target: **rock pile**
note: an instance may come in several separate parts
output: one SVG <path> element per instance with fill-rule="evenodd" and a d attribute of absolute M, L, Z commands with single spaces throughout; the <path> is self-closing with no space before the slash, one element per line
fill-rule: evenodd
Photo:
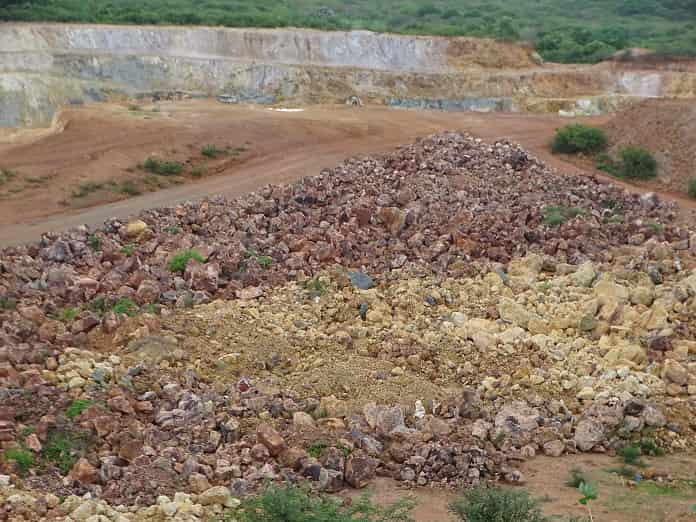
<path fill-rule="evenodd" d="M 109 520 L 205 519 L 237 504 L 234 498 L 255 490 L 267 480 L 309 481 L 320 491 L 362 488 L 377 474 L 415 485 L 467 486 L 483 480 L 524 481 L 514 463 L 540 453 L 557 456 L 578 451 L 612 451 L 649 430 L 664 448 L 679 449 L 690 445 L 696 393 L 696 273 L 691 271 L 696 235 L 673 224 L 674 209 L 651 197 L 638 198 L 591 177 L 560 176 L 510 143 L 485 144 L 464 134 L 435 135 L 386 156 L 356 159 L 293 185 L 269 187 L 236 201 L 214 200 L 145 212 L 139 220 L 45 237 L 41 244 L 4 250 L 0 261 L 0 443 L 5 451 L 1 468 L 13 478 L 0 481 L 2 513 L 19 520 L 39 516 L 104 517 Z"/>

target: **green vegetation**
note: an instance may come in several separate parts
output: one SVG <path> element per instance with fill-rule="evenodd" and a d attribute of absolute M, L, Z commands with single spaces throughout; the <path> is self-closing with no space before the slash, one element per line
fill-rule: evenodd
<path fill-rule="evenodd" d="M 340 499 L 320 496 L 311 496 L 303 489 L 292 486 L 285 488 L 271 486 L 263 493 L 244 502 L 239 509 L 229 512 L 223 520 L 243 522 L 413 522 L 410 513 L 414 506 L 411 500 L 403 500 L 384 508 L 378 507 L 366 496 L 354 501 L 348 506 L 343 506 Z"/>
<path fill-rule="evenodd" d="M 324 295 L 327 293 L 328 289 L 327 285 L 318 277 L 305 280 L 302 284 L 303 288 L 308 291 L 311 297 L 319 297 Z"/>
<path fill-rule="evenodd" d="M 450 510 L 458 516 L 463 522 L 545 522 L 549 520 L 543 515 L 536 501 L 531 498 L 527 492 L 498 488 L 488 488 L 482 486 L 466 491 L 461 499 L 456 500 L 450 504 Z"/>
<path fill-rule="evenodd" d="M 642 454 L 640 447 L 631 445 L 622 448 L 617 451 L 617 455 L 623 460 L 624 464 L 631 465 L 641 465 L 642 463 L 640 458 Z"/>
<path fill-rule="evenodd" d="M 142 192 L 138 186 L 132 181 L 124 181 L 121 185 L 119 191 L 123 194 L 130 196 L 136 196 L 142 194 Z"/>
<path fill-rule="evenodd" d="M 203 25 L 238 27 L 303 27 L 331 30 L 361 29 L 409 34 L 461 35 L 533 42 L 540 53 L 547 60 L 566 62 L 596 62 L 626 47 L 646 47 L 665 54 L 696 54 L 696 4 L 691 0 L 588 0 L 581 2 L 570 0 L 521 0 L 515 3 L 504 0 L 355 0 L 263 0 L 203 0 L 194 3 L 188 0 L 48 0 L 5 0 L 0 20 L 100 23 Z"/>
<path fill-rule="evenodd" d="M 17 305 L 17 302 L 15 298 L 3 296 L 0 296 L 0 310 L 12 310 L 16 309 Z"/>
<path fill-rule="evenodd" d="M 177 273 L 184 273 L 184 272 L 189 261 L 193 259 L 204 264 L 205 260 L 202 254 L 194 250 L 184 250 L 173 256 L 168 265 L 169 271 Z"/>
<path fill-rule="evenodd" d="M 66 432 L 54 431 L 49 435 L 48 439 L 44 445 L 42 452 L 44 458 L 58 467 L 58 468 L 64 476 L 71 470 L 78 458 L 77 453 L 78 441 L 70 434 Z"/>
<path fill-rule="evenodd" d="M 94 234 L 90 234 L 87 239 L 87 242 L 89 246 L 92 250 L 96 252 L 101 251 L 102 247 L 102 239 L 98 236 Z"/>
<path fill-rule="evenodd" d="M 580 124 L 572 124 L 561 128 L 557 131 L 552 144 L 552 149 L 554 153 L 578 154 L 578 153 L 593 154 L 598 153 L 606 149 L 608 145 L 608 139 L 605 133 L 600 129 Z"/>
<path fill-rule="evenodd" d="M 127 245 L 123 246 L 120 251 L 123 254 L 127 257 L 132 257 L 135 253 L 135 247 L 132 243 Z"/>
<path fill-rule="evenodd" d="M 606 172 L 613 176 L 633 180 L 644 180 L 651 179 L 657 176 L 657 162 L 651 153 L 645 149 L 638 147 L 629 146 L 619 149 L 618 159 L 613 158 L 607 154 L 602 154 L 597 157 L 596 162 L 597 168 Z"/>
<path fill-rule="evenodd" d="M 566 482 L 566 486 L 576 489 L 583 483 L 588 482 L 587 478 L 585 476 L 583 471 L 579 468 L 573 468 L 570 472 L 569 477 Z"/>
<path fill-rule="evenodd" d="M 209 158 L 214 158 L 223 153 L 223 151 L 216 146 L 212 144 L 208 144 L 203 146 L 201 150 L 201 154 Z"/>
<path fill-rule="evenodd" d="M 196 178 L 200 178 L 206 175 L 208 171 L 207 166 L 203 164 L 201 164 L 193 167 L 190 172 L 192 177 Z"/>
<path fill-rule="evenodd" d="M 94 403 L 90 400 L 82 399 L 74 400 L 66 410 L 65 414 L 70 420 L 74 420 Z"/>
<path fill-rule="evenodd" d="M 60 311 L 57 317 L 59 321 L 66 322 L 71 322 L 77 318 L 80 312 L 79 308 L 71 307 L 66 307 Z"/>
<path fill-rule="evenodd" d="M 138 311 L 138 307 L 136 303 L 132 300 L 128 298 L 121 298 L 116 302 L 112 308 L 113 312 L 120 315 L 135 316 Z"/>
<path fill-rule="evenodd" d="M 544 208 L 543 212 L 544 218 L 543 223 L 549 226 L 558 226 L 565 223 L 567 221 L 585 213 L 585 210 L 575 207 L 567 207 L 560 205 L 549 205 Z"/>
<path fill-rule="evenodd" d="M 26 473 L 34 464 L 34 456 L 30 451 L 23 448 L 7 448 L 4 453 L 4 457 L 6 461 L 13 461 L 21 473 Z"/>
<path fill-rule="evenodd" d="M 148 157 L 142 167 L 147 171 L 155 174 L 167 176 L 179 175 L 183 170 L 183 164 L 177 161 L 164 160 L 154 157 Z"/>
<path fill-rule="evenodd" d="M 181 234 L 182 230 L 180 227 L 176 226 L 171 226 L 166 229 L 167 233 L 171 234 L 172 235 L 177 235 Z"/>
<path fill-rule="evenodd" d="M 273 262 L 272 258 L 269 256 L 259 256 L 255 258 L 257 259 L 256 260 L 259 265 L 260 266 L 265 269 L 270 269 L 271 265 L 272 266 Z"/>
<path fill-rule="evenodd" d="M 17 173 L 14 171 L 6 169 L 0 169 L 0 186 L 1 186 L 17 177 Z"/>
<path fill-rule="evenodd" d="M 687 190 L 688 195 L 692 198 L 696 198 L 696 177 L 694 177 L 689 180 Z"/>
<path fill-rule="evenodd" d="M 581 496 L 579 500 L 579 503 L 587 507 L 590 522 L 594 521 L 590 505 L 591 501 L 598 499 L 598 493 L 596 487 L 588 482 L 582 482 L 578 487 L 579 492 Z"/>
<path fill-rule="evenodd" d="M 104 188 L 104 183 L 89 181 L 91 182 L 83 182 L 79 185 L 77 190 L 75 190 L 70 194 L 74 198 L 83 198 L 87 196 Z"/>

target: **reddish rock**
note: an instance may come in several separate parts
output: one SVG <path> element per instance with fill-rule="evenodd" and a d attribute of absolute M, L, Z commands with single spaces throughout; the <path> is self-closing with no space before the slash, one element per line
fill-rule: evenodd
<path fill-rule="evenodd" d="M 272 427 L 268 424 L 262 423 L 257 427 L 256 434 L 258 442 L 264 445 L 272 456 L 277 456 L 285 449 L 286 445 L 284 440 L 280 434 Z"/>
<path fill-rule="evenodd" d="M 98 481 L 98 470 L 93 466 L 83 457 L 77 461 L 67 476 L 71 481 L 75 481 L 84 484 L 96 484 Z"/>

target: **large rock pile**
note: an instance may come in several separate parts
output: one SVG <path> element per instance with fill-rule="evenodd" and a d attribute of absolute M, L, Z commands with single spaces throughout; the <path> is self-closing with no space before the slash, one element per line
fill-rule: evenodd
<path fill-rule="evenodd" d="M 242 496 L 269 480 L 308 480 L 323 492 L 363 486 L 377 474 L 414 484 L 469 485 L 487 479 L 524 480 L 512 464 L 541 452 L 552 456 L 577 451 L 611 451 L 650 428 L 665 448 L 687 447 L 696 390 L 695 346 L 696 277 L 689 270 L 696 237 L 673 223 L 673 209 L 651 197 L 637 198 L 594 178 L 561 176 L 509 143 L 486 144 L 463 134 L 436 135 L 382 157 L 357 159 L 293 185 L 271 187 L 235 201 L 215 200 L 147 212 L 131 223 L 108 222 L 103 229 L 46 236 L 41 244 L 5 250 L 0 259 L 0 445 L 32 456 L 35 466 L 7 457 L 2 464 L 16 485 L 45 492 L 39 498 L 2 485 L 5 512 L 76 516 L 70 510 L 101 510 L 114 521 L 145 515 L 129 505 L 152 506 L 150 517 L 170 509 L 195 519 L 232 503 L 223 492 Z M 116 507 L 107 509 L 88 497 L 60 507 L 47 495 L 99 497 Z M 195 248 L 201 257 L 175 270 L 176 253 Z"/>

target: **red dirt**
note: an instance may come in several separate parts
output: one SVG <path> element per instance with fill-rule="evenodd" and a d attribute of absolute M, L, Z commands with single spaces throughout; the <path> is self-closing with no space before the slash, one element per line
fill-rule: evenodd
<path fill-rule="evenodd" d="M 153 112 L 149 107 L 135 112 L 118 105 L 97 105 L 66 109 L 60 117 L 61 125 L 52 133 L 33 131 L 0 145 L 0 167 L 18 172 L 17 177 L 0 189 L 6 196 L 0 200 L 0 246 L 37 240 L 43 232 L 65 229 L 84 224 L 95 226 L 110 217 L 125 218 L 147 208 L 163 206 L 216 194 L 235 196 L 252 191 L 266 184 L 290 182 L 305 176 L 318 174 L 321 168 L 332 166 L 350 156 L 385 151 L 425 135 L 444 130 L 468 131 L 488 141 L 504 138 L 519 142 L 529 150 L 562 171 L 579 173 L 582 169 L 550 154 L 548 144 L 557 128 L 569 122 L 566 118 L 544 115 L 460 113 L 388 109 L 383 107 L 350 108 L 339 106 L 314 106 L 300 112 L 279 112 L 257 107 L 231 106 L 207 100 L 164 103 L 160 112 Z M 120 184 L 127 179 L 142 184 L 144 172 L 127 170 L 153 154 L 190 165 L 207 162 L 209 174 L 196 181 L 188 174 L 176 180 L 176 186 L 130 198 L 105 187 L 82 198 L 70 197 L 83 181 Z M 237 157 L 207 160 L 201 154 L 201 147 L 207 144 L 236 147 L 245 146 L 248 150 Z M 606 117 L 581 119 L 587 123 L 600 125 L 608 121 Z M 696 208 L 691 201 L 684 199 L 682 203 Z M 159 177 L 167 183 L 171 185 L 171 178 Z"/>

